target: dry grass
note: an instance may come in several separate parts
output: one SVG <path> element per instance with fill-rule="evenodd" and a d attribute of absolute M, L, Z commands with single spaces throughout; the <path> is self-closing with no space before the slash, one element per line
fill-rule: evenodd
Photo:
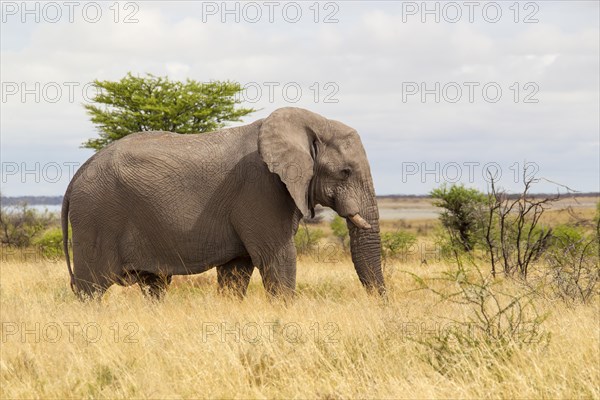
<path fill-rule="evenodd" d="M 412 291 L 418 285 L 403 269 L 425 276 L 432 276 L 447 267 L 440 265 L 399 265 L 388 278 L 391 296 L 387 305 L 365 295 L 349 261 L 325 264 L 303 259 L 298 266 L 298 297 L 289 305 L 267 301 L 256 272 L 246 300 L 239 301 L 216 294 L 216 280 L 213 272 L 176 280 L 165 300 L 158 304 L 147 302 L 136 287 L 111 289 L 100 303 L 79 303 L 68 288 L 66 268 L 62 263 L 2 263 L 0 286 L 2 334 L 0 398 L 327 398 L 600 398 L 600 366 L 598 304 L 567 309 L 562 303 L 536 299 L 537 309 L 550 315 L 541 327 L 552 335 L 548 345 L 524 344 L 508 357 L 499 357 L 484 365 L 466 360 L 458 373 L 440 374 L 428 361 L 429 351 L 417 342 L 437 335 L 447 321 L 443 317 L 462 319 L 471 311 L 466 307 L 436 302 L 439 298 L 426 291 Z M 501 282 L 504 288 L 516 287 L 514 282 Z"/>

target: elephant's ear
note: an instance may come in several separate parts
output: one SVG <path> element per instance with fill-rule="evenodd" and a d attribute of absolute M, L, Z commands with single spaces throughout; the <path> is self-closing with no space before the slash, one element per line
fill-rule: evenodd
<path fill-rule="evenodd" d="M 315 153 L 313 149 L 316 141 L 321 142 L 320 135 L 327 126 L 327 120 L 319 115 L 300 108 L 287 107 L 278 109 L 263 121 L 258 138 L 258 147 L 259 153 L 271 172 L 278 175 L 287 188 L 296 205 L 303 215 L 307 216 L 309 212 L 309 204 L 308 195 L 309 185 L 313 175 Z"/>

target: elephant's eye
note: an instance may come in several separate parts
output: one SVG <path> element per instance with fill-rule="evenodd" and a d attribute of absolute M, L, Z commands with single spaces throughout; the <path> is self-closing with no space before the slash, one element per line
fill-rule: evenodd
<path fill-rule="evenodd" d="M 341 171 L 341 175 L 343 178 L 344 179 L 348 179 L 350 176 L 352 172 L 352 169 L 349 167 L 344 167 Z"/>

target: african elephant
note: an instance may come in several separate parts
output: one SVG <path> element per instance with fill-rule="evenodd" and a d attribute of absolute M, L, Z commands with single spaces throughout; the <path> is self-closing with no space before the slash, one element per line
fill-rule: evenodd
<path fill-rule="evenodd" d="M 167 132 L 148 132 L 131 134 L 109 145 L 86 161 L 71 180 L 64 197 L 62 209 L 63 243 L 73 291 L 82 298 L 101 296 L 114 282 L 123 285 L 138 283 L 145 293 L 160 298 L 173 275 L 196 274 L 217 266 L 219 287 L 244 295 L 254 267 L 259 269 L 265 289 L 273 296 L 293 294 L 296 282 L 296 253 L 293 238 L 302 217 L 312 213 L 316 204 L 330 207 L 348 221 L 352 259 L 360 281 L 371 292 L 385 293 L 380 254 L 379 217 L 369 164 L 357 131 L 340 122 L 328 119 L 307 110 L 289 107 L 278 109 L 267 117 L 248 125 L 197 135 L 183 135 Z M 68 248 L 68 223 L 70 219 L 72 230 L 73 268 L 70 263 Z"/>

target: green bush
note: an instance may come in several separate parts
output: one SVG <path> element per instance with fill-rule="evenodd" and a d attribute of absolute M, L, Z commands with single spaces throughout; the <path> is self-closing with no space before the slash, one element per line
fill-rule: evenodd
<path fill-rule="evenodd" d="M 450 235 L 453 243 L 459 245 L 464 251 L 471 251 L 477 243 L 481 241 L 483 236 L 482 233 L 483 210 L 487 202 L 487 196 L 476 189 L 469 189 L 462 185 L 453 185 L 448 188 L 445 184 L 431 191 L 430 195 L 434 200 L 433 205 L 445 209 L 440 215 L 440 220 Z"/>
<path fill-rule="evenodd" d="M 24 248 L 33 244 L 35 238 L 50 226 L 56 219 L 54 215 L 47 211 L 41 212 L 30 208 L 24 204 L 16 207 L 2 207 L 0 211 L 0 242 L 4 245 L 12 247 Z"/>
<path fill-rule="evenodd" d="M 53 228 L 43 233 L 43 234 L 40 238 L 36 240 L 36 245 L 39 246 L 41 252 L 44 257 L 55 259 L 62 257 L 64 254 L 63 248 L 62 229 L 60 228 Z"/>
<path fill-rule="evenodd" d="M 555 295 L 568 303 L 579 302 L 588 303 L 593 301 L 600 293 L 600 266 L 598 262 L 600 250 L 600 237 L 597 232 L 588 235 L 582 228 L 570 225 L 559 225 L 554 228 L 550 248 L 546 255 L 546 262 L 549 273 L 551 287 Z"/>
<path fill-rule="evenodd" d="M 331 222 L 330 225 L 334 235 L 341 243 L 344 250 L 346 250 L 349 236 L 349 233 L 346 220 L 338 215 L 336 215 Z"/>
<path fill-rule="evenodd" d="M 297 232 L 294 238 L 294 241 L 297 252 L 297 254 L 301 255 L 305 255 L 316 249 L 317 246 L 320 239 L 324 238 L 324 232 L 320 229 L 304 227 L 300 227 Z"/>
<path fill-rule="evenodd" d="M 410 247 L 414 245 L 417 241 L 416 236 L 412 233 L 401 231 L 394 232 L 385 232 L 381 234 L 381 247 L 382 261 L 385 265 L 389 261 L 395 259 L 405 259 L 409 251 Z"/>
<path fill-rule="evenodd" d="M 559 224 L 553 228 L 552 238 L 551 243 L 552 248 L 557 249 L 563 249 L 573 244 L 577 243 L 581 241 L 585 238 L 585 233 L 583 229 L 579 227 L 571 225 L 563 224 Z"/>

